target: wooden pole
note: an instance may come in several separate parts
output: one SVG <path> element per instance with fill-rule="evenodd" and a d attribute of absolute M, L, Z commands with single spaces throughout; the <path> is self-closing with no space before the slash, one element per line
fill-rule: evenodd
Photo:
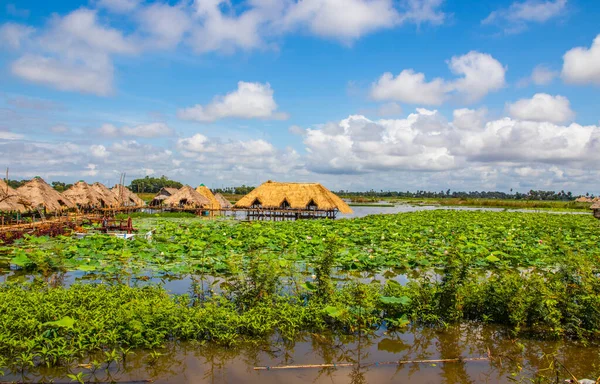
<path fill-rule="evenodd" d="M 382 362 L 378 362 L 359 365 L 363 367 L 373 366 L 390 365 L 419 364 L 446 363 L 473 362 L 471 361 L 489 361 L 490 357 L 463 358 L 458 357 L 460 358 L 441 359 L 419 360 L 406 360 Z M 297 369 L 326 368 L 333 367 L 333 368 L 342 367 L 352 367 L 357 365 L 353 363 L 332 363 L 328 364 L 315 364 L 297 365 L 275 366 L 257 366 L 252 369 L 257 370 L 274 370 Z"/>

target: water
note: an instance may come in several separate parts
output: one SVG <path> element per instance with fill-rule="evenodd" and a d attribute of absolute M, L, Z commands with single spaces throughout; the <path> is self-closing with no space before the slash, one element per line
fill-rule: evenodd
<path fill-rule="evenodd" d="M 563 365 L 578 378 L 596 378 L 600 371 L 600 354 L 598 348 L 565 341 L 513 340 L 501 327 L 466 325 L 437 329 L 425 327 L 413 327 L 399 333 L 380 331 L 368 336 L 352 336 L 332 337 L 316 334 L 305 334 L 292 341 L 284 341 L 274 337 L 266 342 L 235 348 L 226 348 L 197 343 L 178 343 L 159 350 L 161 355 L 154 359 L 148 351 L 136 351 L 126 357 L 126 362 L 112 363 L 106 371 L 105 364 L 94 372 L 87 365 L 89 358 L 76 361 L 71 372 L 85 372 L 87 380 L 99 382 L 138 382 L 148 380 L 157 383 L 287 383 L 396 383 L 400 382 L 421 383 L 504 383 L 525 382 L 537 378 L 542 382 L 555 382 L 557 375 L 561 382 L 570 376 L 564 368 L 549 368 Z M 38 367 L 22 375 L 10 373 L 1 380 L 32 382 L 68 382 L 66 368 L 52 368 Z M 253 368 L 335 363 L 352 365 L 347 367 L 325 367 L 258 370 Z M 397 364 L 398 361 L 468 358 L 486 358 L 491 354 L 490 360 L 412 363 Z M 556 357 L 561 364 L 553 363 Z"/>

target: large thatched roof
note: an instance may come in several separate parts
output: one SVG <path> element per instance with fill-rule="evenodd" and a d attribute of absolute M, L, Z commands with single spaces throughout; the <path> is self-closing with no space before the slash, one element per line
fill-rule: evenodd
<path fill-rule="evenodd" d="M 196 188 L 197 192 L 208 199 L 210 202 L 210 207 L 208 208 L 215 209 L 221 209 L 221 206 L 219 202 L 215 197 L 213 193 L 210 190 L 210 189 L 203 185 L 201 185 Z"/>
<path fill-rule="evenodd" d="M 314 205 L 318 210 L 332 210 L 336 209 L 343 213 L 353 213 L 352 209 L 336 195 L 318 183 L 284 183 L 267 181 L 252 191 L 237 202 L 234 206 L 240 208 L 249 208 L 254 205 L 258 204 L 264 208 L 272 208 L 276 209 L 288 206 L 293 209 L 307 209 L 310 205 Z"/>
<path fill-rule="evenodd" d="M 68 197 L 64 196 L 47 184 L 43 179 L 36 177 L 17 189 L 17 192 L 31 203 L 33 208 L 44 207 L 47 212 L 55 212 L 77 207 Z"/>
<path fill-rule="evenodd" d="M 579 202 L 590 202 L 594 201 L 590 198 L 585 196 L 581 196 L 579 197 L 574 201 Z"/>
<path fill-rule="evenodd" d="M 232 207 L 232 205 L 222 194 L 218 193 L 217 193 L 214 195 L 218 202 L 219 202 L 221 209 L 228 209 Z"/>
<path fill-rule="evenodd" d="M 190 186 L 186 185 L 180 189 L 175 193 L 164 200 L 163 204 L 167 206 L 173 207 L 186 208 L 210 208 L 211 203 L 209 199 L 203 196 Z"/>
<path fill-rule="evenodd" d="M 600 201 L 598 202 L 597 202 L 590 207 L 592 209 L 600 209 Z"/>
<path fill-rule="evenodd" d="M 145 204 L 144 200 L 141 199 L 138 195 L 134 193 L 126 187 L 119 184 L 114 186 L 111 190 L 117 197 L 120 205 L 125 206 L 144 206 Z"/>
<path fill-rule="evenodd" d="M 101 183 L 97 182 L 95 182 L 90 186 L 94 189 L 100 194 L 103 196 L 104 201 L 110 203 L 107 205 L 114 207 L 120 206 L 120 202 L 117 195 L 114 193 L 107 187 Z"/>
<path fill-rule="evenodd" d="M 101 193 L 95 188 L 83 181 L 79 181 L 72 186 L 62 194 L 81 207 L 97 208 L 104 207 L 109 207 L 115 205 L 116 196 L 108 197 Z"/>
<path fill-rule="evenodd" d="M 31 203 L 27 201 L 24 197 L 19 195 L 17 192 L 1 179 L 0 180 L 0 211 L 9 212 L 25 212 L 29 210 Z"/>

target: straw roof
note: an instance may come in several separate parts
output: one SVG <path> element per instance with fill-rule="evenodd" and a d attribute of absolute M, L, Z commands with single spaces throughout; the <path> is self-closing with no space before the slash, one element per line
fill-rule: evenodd
<path fill-rule="evenodd" d="M 215 197 L 213 193 L 211 192 L 209 188 L 208 188 L 202 184 L 196 188 L 196 191 L 206 198 L 210 201 L 210 208 L 213 209 L 221 209 L 221 206 L 219 202 Z"/>
<path fill-rule="evenodd" d="M 31 203 L 27 201 L 24 197 L 20 196 L 17 192 L 1 179 L 0 180 L 0 211 L 11 212 L 25 212 L 29 210 Z"/>
<path fill-rule="evenodd" d="M 72 186 L 67 190 L 63 192 L 63 197 L 64 195 L 80 207 L 109 207 L 114 204 L 115 206 L 116 196 L 105 196 L 103 193 L 99 192 L 99 188 L 92 186 L 83 181 L 79 181 Z"/>
<path fill-rule="evenodd" d="M 186 185 L 180 189 L 175 193 L 164 200 L 164 204 L 171 207 L 192 208 L 209 208 L 212 202 L 207 198 L 199 193 L 194 189 L 188 185 Z"/>
<path fill-rule="evenodd" d="M 119 201 L 120 205 L 127 206 L 142 206 L 146 203 L 136 194 L 126 187 L 119 184 L 114 186 L 111 190 L 117 197 Z"/>
<path fill-rule="evenodd" d="M 590 209 L 600 209 L 600 201 L 598 202 L 597 202 L 590 207 Z"/>
<path fill-rule="evenodd" d="M 97 182 L 95 182 L 90 186 L 103 196 L 104 201 L 110 203 L 107 205 L 115 207 L 120 205 L 120 200 L 119 200 L 117 195 L 114 193 L 107 187 L 101 183 Z"/>
<path fill-rule="evenodd" d="M 232 207 L 232 205 L 221 193 L 217 193 L 214 195 L 218 202 L 219 202 L 221 209 L 228 209 Z"/>
<path fill-rule="evenodd" d="M 36 177 L 22 186 L 17 188 L 17 192 L 31 203 L 33 208 L 40 207 L 44 207 L 47 212 L 51 212 L 60 211 L 77 207 L 68 197 L 61 194 L 49 185 L 42 179 L 37 177 Z"/>
<path fill-rule="evenodd" d="M 585 196 L 581 196 L 579 197 L 574 201 L 579 202 L 590 202 L 594 201 L 592 199 Z"/>
<path fill-rule="evenodd" d="M 281 208 L 286 201 L 291 209 L 306 209 L 309 205 L 314 204 L 318 210 L 338 210 L 342 213 L 353 213 L 352 209 L 342 200 L 336 195 L 318 183 L 284 183 L 267 181 L 252 191 L 237 202 L 234 206 L 240 208 L 249 208 L 257 202 L 264 208 Z"/>

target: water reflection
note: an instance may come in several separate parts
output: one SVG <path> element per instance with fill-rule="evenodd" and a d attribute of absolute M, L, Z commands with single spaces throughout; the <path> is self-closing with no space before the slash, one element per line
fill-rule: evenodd
<path fill-rule="evenodd" d="M 268 340 L 233 348 L 225 348 L 199 342 L 174 343 L 156 351 L 134 351 L 126 355 L 124 359 L 107 367 L 105 363 L 94 369 L 89 365 L 91 361 L 103 361 L 101 355 L 75 361 L 70 369 L 38 367 L 21 375 L 10 374 L 2 379 L 35 382 L 64 381 L 68 373 L 84 372 L 87 382 L 129 382 L 152 381 L 158 383 L 227 383 L 231 382 L 268 384 L 273 383 L 387 383 L 400 382 L 423 383 L 464 383 L 555 382 L 557 376 L 561 381 L 570 376 L 554 359 L 558 360 L 579 378 L 596 377 L 600 371 L 600 353 L 597 346 L 588 346 L 566 341 L 513 340 L 503 328 L 468 324 L 458 326 L 443 328 L 412 327 L 403 332 L 388 332 L 383 330 L 377 334 L 334 336 L 326 334 L 304 334 L 294 341 L 287 341 L 275 336 Z M 414 360 L 449 359 L 489 356 L 491 360 L 419 363 Z M 284 369 L 254 370 L 258 365 L 267 367 L 321 365 L 337 365 Z M 401 365 L 397 361 L 410 361 Z"/>

